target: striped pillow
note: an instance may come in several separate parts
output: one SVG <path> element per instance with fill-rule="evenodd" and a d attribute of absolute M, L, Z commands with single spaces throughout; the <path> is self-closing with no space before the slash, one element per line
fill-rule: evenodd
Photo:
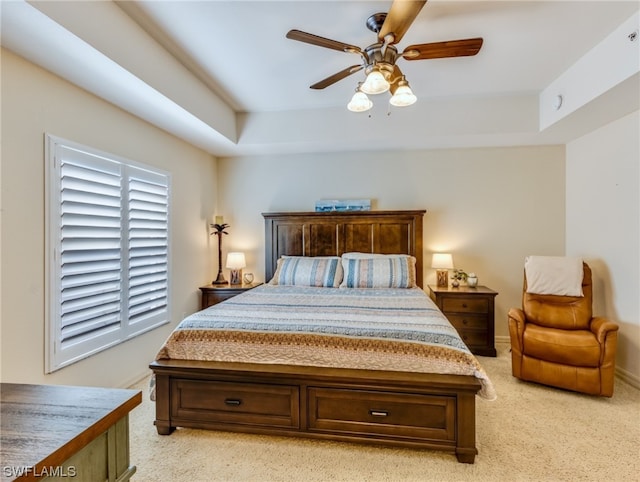
<path fill-rule="evenodd" d="M 360 256 L 354 257 L 343 257 L 342 262 L 344 273 L 344 277 L 340 287 L 345 288 L 412 288 L 416 286 L 415 257 L 407 255 L 374 255 L 368 258 Z"/>
<path fill-rule="evenodd" d="M 339 287 L 343 277 L 343 270 L 339 257 L 335 256 L 329 257 L 311 257 L 289 256 L 282 256 L 277 262 L 276 271 L 269 284 L 276 285 L 311 286 L 318 287 Z"/>

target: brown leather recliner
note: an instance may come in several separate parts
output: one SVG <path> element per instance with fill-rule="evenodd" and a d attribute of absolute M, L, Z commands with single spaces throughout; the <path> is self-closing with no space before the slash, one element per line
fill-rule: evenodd
<path fill-rule="evenodd" d="M 526 272 L 524 282 L 522 308 L 509 309 L 508 321 L 512 352 L 512 375 L 520 379 L 584 393 L 609 397 L 613 396 L 615 362 L 618 326 L 604 317 L 592 317 L 592 281 L 591 270 L 585 262 L 582 285 L 583 297 L 532 294 L 527 292 Z"/>

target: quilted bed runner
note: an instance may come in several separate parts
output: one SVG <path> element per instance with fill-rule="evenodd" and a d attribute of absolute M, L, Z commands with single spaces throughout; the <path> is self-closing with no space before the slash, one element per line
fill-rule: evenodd
<path fill-rule="evenodd" d="M 402 371 L 476 376 L 482 384 L 479 396 L 490 400 L 496 397 L 493 385 L 478 361 L 465 345 L 455 329 L 428 296 L 420 289 L 392 289 L 323 288 L 263 285 L 186 317 L 175 329 L 160 350 L 156 359 L 204 360 L 379 370 Z"/>

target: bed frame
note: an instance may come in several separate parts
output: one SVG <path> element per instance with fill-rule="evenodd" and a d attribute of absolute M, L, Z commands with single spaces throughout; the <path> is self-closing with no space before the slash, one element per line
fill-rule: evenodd
<path fill-rule="evenodd" d="M 478 452 L 475 443 L 475 397 L 481 386 L 475 377 L 469 376 L 280 365 L 174 360 L 161 360 L 150 363 L 156 379 L 156 427 L 159 434 L 169 435 L 176 427 L 183 427 L 305 437 L 439 450 L 455 453 L 459 462 L 473 463 Z M 422 223 L 425 210 L 403 211 L 265 213 L 265 280 L 274 274 L 277 259 L 282 255 L 337 255 L 351 251 L 414 255 L 417 260 L 417 278 L 421 287 L 423 282 Z"/>

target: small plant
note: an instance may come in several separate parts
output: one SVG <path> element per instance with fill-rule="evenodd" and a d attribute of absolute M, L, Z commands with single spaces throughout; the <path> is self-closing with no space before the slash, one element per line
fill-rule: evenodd
<path fill-rule="evenodd" d="M 468 275 L 464 270 L 460 269 L 453 269 L 452 278 L 454 280 L 459 282 L 462 281 L 466 281 Z"/>

